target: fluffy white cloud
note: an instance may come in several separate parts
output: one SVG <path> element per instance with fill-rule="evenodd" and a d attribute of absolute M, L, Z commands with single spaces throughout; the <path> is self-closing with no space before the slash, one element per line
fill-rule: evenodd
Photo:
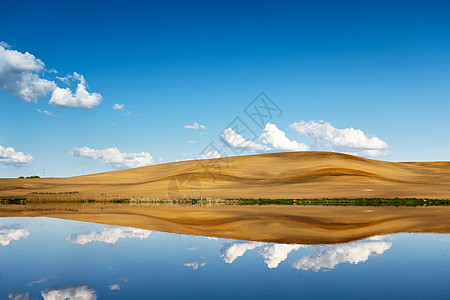
<path fill-rule="evenodd" d="M 253 152 L 257 152 L 255 151 L 261 152 L 270 150 L 271 149 L 263 145 L 255 143 L 252 141 L 247 140 L 241 135 L 237 133 L 232 129 L 231 128 L 227 128 L 220 134 L 220 138 L 226 143 L 230 146 L 237 149 L 245 149 L 248 151 Z"/>
<path fill-rule="evenodd" d="M 227 144 L 232 147 L 238 149 L 244 149 L 251 152 L 264 152 L 277 150 L 280 151 L 305 151 L 310 150 L 308 146 L 302 143 L 288 139 L 286 136 L 285 132 L 277 128 L 276 124 L 267 123 L 262 134 L 258 137 L 258 141 L 262 142 L 263 144 L 256 143 L 245 139 L 245 137 L 237 133 L 231 128 L 226 129 L 220 134 L 220 138 Z"/>
<path fill-rule="evenodd" d="M 96 160 L 101 160 L 105 163 L 109 164 L 115 168 L 119 169 L 126 168 L 132 168 L 146 166 L 155 162 L 149 152 L 133 153 L 121 153 L 118 148 L 110 148 L 101 150 L 97 150 L 86 147 L 80 148 L 74 148 L 69 152 L 71 156 L 76 157 L 83 157 L 90 158 Z"/>
<path fill-rule="evenodd" d="M 31 154 L 25 154 L 22 152 L 16 152 L 14 148 L 10 147 L 6 147 L 0 146 L 0 164 L 6 165 L 10 165 L 18 167 L 28 164 L 32 162 L 33 158 Z"/>
<path fill-rule="evenodd" d="M 376 137 L 368 137 L 362 130 L 351 128 L 340 129 L 333 127 L 331 123 L 320 121 L 318 122 L 314 121 L 306 122 L 302 121 L 291 124 L 290 127 L 302 136 L 307 136 L 310 144 L 314 148 L 319 150 L 338 151 L 357 155 L 372 156 L 380 156 L 390 154 L 387 143 Z"/>
<path fill-rule="evenodd" d="M 299 143 L 296 141 L 289 140 L 286 136 L 285 132 L 277 128 L 276 124 L 267 123 L 265 128 L 263 130 L 263 134 L 259 138 L 264 144 L 269 145 L 272 150 L 291 151 L 305 151 L 309 150 L 309 146 L 302 143 Z"/>
<path fill-rule="evenodd" d="M 216 150 L 212 150 L 210 151 L 209 151 L 200 155 L 200 158 L 207 159 L 219 158 L 221 157 L 220 153 Z"/>
<path fill-rule="evenodd" d="M 254 248 L 260 247 L 265 245 L 265 243 L 259 242 L 235 242 L 231 243 L 227 243 L 223 244 L 220 250 L 220 254 L 222 258 L 223 258 L 225 262 L 230 264 L 234 262 L 237 258 L 242 256 L 244 255 L 246 251 L 256 249 Z"/>
<path fill-rule="evenodd" d="M 95 107 L 99 105 L 102 100 L 102 96 L 98 93 L 90 93 L 86 90 L 87 86 L 84 76 L 74 72 L 74 74 L 66 77 L 67 78 L 79 81 L 75 93 L 74 93 L 68 88 L 62 88 L 56 87 L 53 92 L 49 103 L 55 105 L 62 107 L 66 107 L 81 108 L 90 109 Z"/>
<path fill-rule="evenodd" d="M 10 46 L 3 42 L 0 45 L 0 89 L 6 90 L 10 94 L 26 102 L 36 102 L 38 98 L 45 96 L 56 88 L 56 84 L 52 81 L 41 78 L 40 75 L 45 68 L 45 64 L 30 53 L 22 53 L 15 50 L 9 50 Z"/>
<path fill-rule="evenodd" d="M 53 117 L 57 117 L 51 112 L 46 110 L 36 109 L 36 111 L 42 114 Z"/>
<path fill-rule="evenodd" d="M 85 234 L 80 234 L 68 235 L 67 239 L 70 243 L 83 245 L 92 242 L 102 242 L 110 244 L 115 244 L 119 239 L 124 238 L 134 238 L 145 239 L 149 237 L 152 232 L 148 230 L 134 228 L 120 227 L 105 227 L 98 231 L 93 231 L 89 233 Z"/>
<path fill-rule="evenodd" d="M 337 264 L 348 262 L 346 263 L 356 264 L 367 261 L 373 254 L 381 255 L 391 247 L 392 243 L 388 241 L 389 237 L 377 236 L 361 241 L 345 244 L 321 246 L 312 246 L 309 255 L 302 257 L 291 265 L 298 270 L 311 270 L 318 271 L 322 269 L 333 269 Z"/>
<path fill-rule="evenodd" d="M 205 261 L 199 262 L 194 261 L 190 262 L 187 262 L 183 265 L 187 267 L 191 267 L 194 269 L 192 270 L 196 270 L 200 267 L 204 267 L 206 264 L 206 262 Z"/>
<path fill-rule="evenodd" d="M 83 286 L 78 286 L 66 288 L 53 288 L 49 290 L 42 291 L 41 294 L 44 300 L 58 300 L 62 299 L 79 300 L 93 300 L 97 299 L 96 291 L 92 289 L 85 285 Z"/>
<path fill-rule="evenodd" d="M 306 247 L 305 245 L 287 244 L 271 244 L 261 249 L 259 253 L 264 257 L 264 261 L 270 269 L 277 268 L 279 264 L 285 260 L 290 252 L 298 249 L 302 247 Z"/>
<path fill-rule="evenodd" d="M 49 103 L 63 107 L 85 108 L 89 109 L 98 106 L 102 100 L 102 96 L 98 93 L 88 93 L 86 81 L 83 76 L 75 72 L 71 75 L 64 77 L 56 77 L 66 84 L 69 84 L 71 80 L 75 80 L 80 81 L 74 94 L 69 87 L 65 88 L 61 88 L 53 81 L 43 78 L 43 73 L 58 73 L 54 69 L 49 70 L 45 69 L 45 64 L 33 55 L 27 52 L 23 53 L 16 50 L 10 50 L 11 46 L 4 42 L 0 42 L 0 89 L 6 90 L 10 94 L 26 102 L 34 102 L 52 92 L 52 95 Z"/>
<path fill-rule="evenodd" d="M 20 227 L 16 225 L 0 225 L 0 245 L 5 246 L 9 245 L 11 241 L 15 240 L 16 241 L 22 238 L 26 238 L 29 236 L 30 232 L 27 228 Z"/>
<path fill-rule="evenodd" d="M 184 126 L 185 129 L 194 130 L 201 129 L 205 129 L 203 130 L 207 129 L 206 126 L 202 125 L 200 125 L 196 122 L 192 125 L 188 125 Z"/>

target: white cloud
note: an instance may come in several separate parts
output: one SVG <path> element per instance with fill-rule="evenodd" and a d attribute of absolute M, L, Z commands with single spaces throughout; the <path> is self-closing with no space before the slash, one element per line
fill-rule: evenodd
<path fill-rule="evenodd" d="M 192 144 L 196 144 L 198 142 L 196 141 L 188 141 L 188 143 Z"/>
<path fill-rule="evenodd" d="M 50 277 L 48 277 L 35 281 L 31 282 L 26 286 L 34 286 L 32 285 L 43 283 L 47 281 Z"/>
<path fill-rule="evenodd" d="M 200 267 L 204 267 L 206 264 L 206 262 L 205 261 L 199 262 L 191 261 L 193 262 L 187 262 L 183 265 L 187 267 L 191 267 L 194 269 L 192 270 L 196 270 Z"/>
<path fill-rule="evenodd" d="M 216 150 L 212 150 L 210 151 L 209 151 L 200 155 L 200 158 L 207 159 L 219 158 L 221 157 L 220 153 Z"/>
<path fill-rule="evenodd" d="M 15 50 L 9 50 L 10 46 L 3 42 L 0 45 L 0 89 L 6 90 L 10 94 L 26 102 L 36 102 L 40 98 L 48 94 L 56 88 L 56 84 L 52 81 L 47 80 L 40 77 L 40 73 L 44 71 L 45 67 L 44 63 L 28 52 L 22 53 Z"/>
<path fill-rule="evenodd" d="M 223 244 L 220 250 L 220 254 L 223 259 L 224 257 L 225 262 L 230 264 L 234 262 L 237 258 L 242 256 L 244 255 L 246 251 L 256 249 L 254 248 L 260 247 L 265 245 L 265 243 L 257 242 L 235 242 L 231 243 L 227 243 Z"/>
<path fill-rule="evenodd" d="M 101 160 L 105 163 L 109 164 L 115 168 L 119 169 L 126 168 L 132 168 L 146 166 L 155 162 L 149 152 L 133 153 L 121 153 L 118 148 L 110 148 L 101 150 L 97 150 L 86 147 L 80 148 L 74 148 L 69 152 L 71 156 L 76 157 L 83 157 L 90 158 L 96 160 Z"/>
<path fill-rule="evenodd" d="M 164 158 L 161 156 L 158 157 L 158 162 L 161 163 L 163 162 Z"/>
<path fill-rule="evenodd" d="M 31 154 L 25 154 L 22 152 L 16 152 L 14 148 L 10 147 L 6 147 L 0 146 L 0 164 L 2 164 L 7 166 L 11 165 L 17 167 L 32 163 L 33 157 Z"/>
<path fill-rule="evenodd" d="M 268 147 L 260 144 L 255 143 L 252 141 L 247 140 L 241 135 L 237 133 L 232 129 L 231 128 L 227 128 L 220 134 L 220 138 L 226 143 L 230 146 L 237 149 L 245 149 L 248 151 L 253 152 L 257 152 L 255 151 L 261 152 L 271 150 Z"/>
<path fill-rule="evenodd" d="M 122 227 L 105 227 L 98 231 L 93 231 L 89 233 L 83 234 L 77 234 L 69 235 L 66 240 L 73 244 L 78 244 L 83 245 L 92 242 L 102 242 L 110 244 L 115 244 L 119 239 L 124 238 L 134 238 L 145 239 L 149 237 L 152 232 L 148 230 L 134 228 Z"/>
<path fill-rule="evenodd" d="M 74 74 L 66 77 L 67 78 L 79 81 L 74 95 L 70 89 L 71 88 L 62 88 L 56 87 L 53 92 L 49 104 L 56 105 L 62 107 L 68 107 L 90 109 L 95 107 L 99 105 L 102 100 L 102 96 L 98 93 L 90 93 L 86 90 L 87 86 L 84 76 L 74 72 Z"/>
<path fill-rule="evenodd" d="M 301 247 L 306 247 L 305 245 L 285 244 L 273 244 L 265 247 L 258 252 L 264 257 L 264 261 L 270 269 L 277 268 L 279 264 L 285 260 L 291 251 L 297 250 Z"/>
<path fill-rule="evenodd" d="M 92 289 L 85 285 L 83 286 L 78 286 L 66 288 L 53 288 L 49 290 L 42 291 L 41 294 L 44 300 L 58 300 L 62 299 L 79 300 L 93 300 L 97 299 L 96 291 Z"/>
<path fill-rule="evenodd" d="M 12 293 L 8 294 L 8 300 L 30 300 L 29 292 L 25 293 L 18 293 L 16 294 Z"/>
<path fill-rule="evenodd" d="M 312 246 L 311 249 L 310 254 L 302 257 L 291 265 L 298 270 L 311 270 L 318 271 L 322 269 L 332 269 L 337 265 L 341 263 L 347 263 L 356 264 L 367 261 L 373 254 L 381 255 L 391 247 L 392 243 L 388 241 L 389 237 L 377 236 L 361 241 L 345 244 L 321 246 Z"/>
<path fill-rule="evenodd" d="M 116 110 L 121 111 L 124 116 L 130 117 L 132 115 L 131 111 L 125 110 L 124 107 L 126 105 L 122 104 L 114 104 L 113 109 L 114 110 Z"/>
<path fill-rule="evenodd" d="M 114 104 L 113 109 L 114 110 L 123 110 L 124 108 L 124 104 Z"/>
<path fill-rule="evenodd" d="M 64 77 L 56 77 L 66 84 L 69 84 L 71 80 L 76 80 L 80 82 L 77 86 L 75 93 L 73 94 L 70 88 L 61 88 L 53 81 L 43 78 L 44 73 L 51 74 L 58 73 L 53 69 L 47 70 L 44 63 L 33 55 L 27 52 L 23 53 L 16 50 L 10 50 L 11 46 L 4 42 L 0 42 L 0 88 L 6 91 L 10 94 L 26 102 L 37 102 L 38 99 L 46 96 L 47 94 L 52 93 L 50 104 L 57 105 L 61 107 L 88 108 L 89 109 L 97 106 L 101 103 L 102 97 L 99 93 L 88 93 L 86 81 L 83 76 L 75 72 L 71 75 Z"/>
<path fill-rule="evenodd" d="M 111 291 L 116 290 L 120 290 L 121 287 L 120 286 L 121 284 L 126 283 L 130 280 L 129 279 L 128 277 L 121 277 L 123 278 L 119 278 L 116 283 L 112 284 L 111 283 L 108 287 Z"/>
<path fill-rule="evenodd" d="M 186 129 L 192 130 L 203 129 L 203 130 L 207 129 L 206 126 L 202 125 L 200 125 L 196 122 L 192 125 L 187 125 L 183 127 Z"/>
<path fill-rule="evenodd" d="M 280 151 L 304 151 L 309 150 L 308 146 L 302 143 L 288 139 L 286 136 L 285 132 L 277 128 L 276 124 L 267 123 L 261 135 L 257 139 L 264 144 L 261 144 L 245 139 L 245 137 L 237 133 L 231 128 L 226 129 L 220 134 L 220 138 L 227 144 L 232 147 L 238 149 L 244 149 L 251 152 L 264 152 L 277 150 Z"/>
<path fill-rule="evenodd" d="M 2 47 L 6 49 L 9 49 L 13 47 L 7 43 L 3 41 L 0 41 L 0 47 Z"/>
<path fill-rule="evenodd" d="M 291 124 L 290 127 L 295 130 L 302 136 L 307 136 L 310 144 L 315 149 L 322 150 L 343 152 L 357 155 L 374 156 L 390 155 L 390 151 L 387 150 L 388 144 L 377 137 L 370 137 L 363 132 L 362 130 L 351 128 L 340 129 L 333 127 L 331 123 L 320 121 L 318 122 L 314 121 L 306 122 L 302 121 Z"/>
<path fill-rule="evenodd" d="M 52 117 L 57 117 L 51 112 L 46 110 L 36 109 L 36 111 L 42 114 Z"/>
<path fill-rule="evenodd" d="M 277 128 L 276 124 L 267 123 L 265 128 L 263 130 L 263 134 L 259 138 L 264 144 L 269 145 L 272 150 L 291 151 L 305 151 L 309 150 L 309 146 L 305 145 L 305 144 L 290 140 L 287 138 L 285 132 Z"/>

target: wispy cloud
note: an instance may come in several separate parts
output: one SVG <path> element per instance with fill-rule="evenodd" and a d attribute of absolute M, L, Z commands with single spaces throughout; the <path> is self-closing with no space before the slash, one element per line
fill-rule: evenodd
<path fill-rule="evenodd" d="M 42 114 L 52 117 L 56 118 L 56 116 L 51 112 L 46 110 L 36 109 L 36 111 Z"/>
<path fill-rule="evenodd" d="M 207 264 L 206 263 L 205 261 L 196 262 L 198 261 L 189 261 L 184 264 L 184 266 L 188 267 L 192 267 L 194 269 L 192 270 L 197 270 L 198 268 L 203 267 Z"/>
<path fill-rule="evenodd" d="M 196 122 L 192 125 L 188 125 L 184 126 L 185 129 L 194 130 L 202 129 L 205 130 L 207 129 L 206 126 L 202 125 L 200 125 Z"/>
<path fill-rule="evenodd" d="M 114 104 L 113 106 L 113 110 L 116 110 L 121 111 L 124 116 L 130 117 L 132 115 L 131 111 L 125 110 L 124 107 L 126 105 L 122 104 Z"/>

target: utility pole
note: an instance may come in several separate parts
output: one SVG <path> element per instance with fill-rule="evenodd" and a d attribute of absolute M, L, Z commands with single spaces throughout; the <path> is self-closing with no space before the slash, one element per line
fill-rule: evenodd
<path fill-rule="evenodd" d="M 45 168 L 43 168 L 43 178 L 45 175 Z"/>

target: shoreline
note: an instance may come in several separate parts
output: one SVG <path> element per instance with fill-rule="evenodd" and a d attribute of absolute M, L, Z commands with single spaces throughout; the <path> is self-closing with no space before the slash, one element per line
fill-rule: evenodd
<path fill-rule="evenodd" d="M 450 206 L 420 207 L 313 206 L 284 206 L 280 205 L 252 206 L 163 206 L 150 205 L 140 206 L 130 204 L 98 203 L 35 203 L 24 205 L 0 205 L 0 217 L 46 217 L 130 227 L 173 233 L 265 242 L 305 244 L 329 244 L 350 242 L 377 235 L 405 232 L 430 233 L 450 233 Z"/>

